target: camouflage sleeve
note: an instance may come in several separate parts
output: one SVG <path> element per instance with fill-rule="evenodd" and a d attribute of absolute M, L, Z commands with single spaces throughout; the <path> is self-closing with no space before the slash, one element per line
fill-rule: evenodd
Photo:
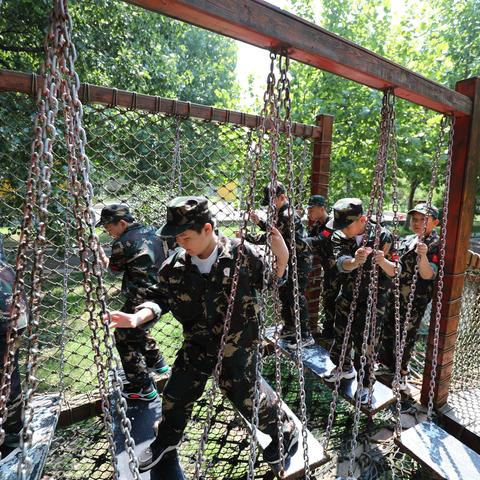
<path fill-rule="evenodd" d="M 344 241 L 338 232 L 335 232 L 332 236 L 333 253 L 338 271 L 342 273 L 350 273 L 343 269 L 343 264 L 345 260 L 353 259 L 352 253 L 350 249 L 348 244 Z"/>
<path fill-rule="evenodd" d="M 247 233 L 245 236 L 245 240 L 250 243 L 256 245 L 261 245 L 266 244 L 266 240 L 267 236 L 266 233 L 255 234 L 251 233 Z"/>
<path fill-rule="evenodd" d="M 272 287 L 275 281 L 279 287 L 287 281 L 288 275 L 288 267 L 285 271 L 283 277 L 279 278 L 274 273 L 271 265 L 266 262 L 263 254 L 256 248 L 245 244 L 244 247 L 244 253 L 252 287 L 258 291 L 263 288 L 264 271 L 267 269 L 266 276 L 267 274 L 267 286 Z"/>
<path fill-rule="evenodd" d="M 112 247 L 109 264 L 109 269 L 114 272 L 120 272 L 125 271 L 126 265 L 126 260 L 123 243 L 119 241 L 114 241 Z"/>
<path fill-rule="evenodd" d="M 429 263 L 431 267 L 434 272 L 434 276 L 433 279 L 437 278 L 440 259 L 439 254 L 439 246 L 437 242 L 436 242 L 434 243 L 433 243 L 428 246 L 427 257 L 429 261 Z"/>
<path fill-rule="evenodd" d="M 171 270 L 171 263 L 176 255 L 175 253 L 165 261 L 160 268 L 158 276 L 158 281 L 156 284 L 149 286 L 145 293 L 144 300 L 145 300 L 144 304 L 147 308 L 151 308 L 155 315 L 154 320 L 158 319 L 162 315 L 171 310 L 171 304 L 173 297 L 170 291 Z M 152 304 L 156 304 L 159 309 L 155 309 Z"/>

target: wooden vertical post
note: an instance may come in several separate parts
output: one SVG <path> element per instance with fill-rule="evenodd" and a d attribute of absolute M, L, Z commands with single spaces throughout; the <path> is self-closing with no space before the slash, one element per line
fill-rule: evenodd
<path fill-rule="evenodd" d="M 476 181 L 478 168 L 480 161 L 480 76 L 457 82 L 456 90 L 472 99 L 473 107 L 471 116 L 460 116 L 455 119 L 452 159 L 452 173 L 450 183 L 450 196 L 447 229 L 444 285 L 441 312 L 439 346 L 436 381 L 434 393 L 434 407 L 439 407 L 447 402 L 453 364 L 453 359 L 458 327 L 466 265 L 466 255 L 469 247 L 475 204 Z M 434 336 L 434 322 L 431 322 L 428 339 L 426 360 L 423 380 L 421 400 L 424 405 L 428 404 L 428 399 Z"/>
<path fill-rule="evenodd" d="M 329 115 L 316 115 L 316 125 L 321 128 L 321 137 L 315 140 L 313 146 L 313 152 L 311 166 L 311 176 L 310 189 L 311 195 L 320 194 L 327 198 L 328 196 L 330 169 L 330 163 L 332 139 L 333 120 L 333 116 Z M 313 334 L 319 334 L 319 328 L 318 323 L 320 306 L 321 284 L 321 266 L 318 257 L 313 257 L 313 269 L 309 276 L 306 294 L 308 305 L 310 326 Z"/>

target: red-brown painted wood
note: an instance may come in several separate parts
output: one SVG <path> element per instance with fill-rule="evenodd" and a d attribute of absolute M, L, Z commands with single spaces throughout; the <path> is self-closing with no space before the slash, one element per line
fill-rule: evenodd
<path fill-rule="evenodd" d="M 447 229 L 447 244 L 445 262 L 446 279 L 443 292 L 440 327 L 440 345 L 438 359 L 437 378 L 442 380 L 435 385 L 434 396 L 435 406 L 439 407 L 447 401 L 452 367 L 452 349 L 455 344 L 458 326 L 458 301 L 462 293 L 464 282 L 464 276 L 473 220 L 477 173 L 480 160 L 480 78 L 476 77 L 459 82 L 456 87 L 457 91 L 472 98 L 473 109 L 471 117 L 456 117 L 453 145 L 452 172 L 450 183 L 450 190 L 449 211 Z M 422 389 L 421 402 L 427 404 L 428 398 L 432 356 L 434 332 L 434 322 L 431 322 L 428 341 L 427 354 Z"/>
<path fill-rule="evenodd" d="M 126 0 L 127 2 L 245 42 L 269 50 L 288 49 L 291 58 L 379 90 L 393 86 L 397 96 L 440 112 L 456 112 L 460 115 L 471 113 L 471 102 L 469 98 L 411 71 L 352 42 L 331 33 L 308 21 L 280 9 L 262 0 Z"/>

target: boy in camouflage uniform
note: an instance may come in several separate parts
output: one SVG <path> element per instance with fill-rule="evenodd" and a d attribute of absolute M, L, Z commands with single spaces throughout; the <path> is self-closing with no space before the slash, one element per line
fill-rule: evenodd
<path fill-rule="evenodd" d="M 321 338 L 325 343 L 330 344 L 334 338 L 334 323 L 336 303 L 336 299 L 339 293 L 341 284 L 341 276 L 337 268 L 333 250 L 332 235 L 335 231 L 327 225 L 331 219 L 327 211 L 327 206 L 325 198 L 321 195 L 312 195 L 309 199 L 307 209 L 307 214 L 310 225 L 307 241 L 310 245 L 314 256 L 318 256 L 323 272 L 323 278 L 322 299 L 324 318 L 322 329 Z"/>
<path fill-rule="evenodd" d="M 14 360 L 13 369 L 10 381 L 10 394 L 6 402 L 7 410 L 6 422 L 4 426 L 5 434 L 4 442 L 1 448 L 2 457 L 7 454 L 13 449 L 19 446 L 20 442 L 20 432 L 23 426 L 22 416 L 23 404 L 23 399 L 19 369 L 18 358 L 18 349 L 16 349 Z M 10 314 L 12 306 L 12 293 L 15 276 L 15 272 L 6 262 L 3 252 L 3 244 L 1 236 L 0 239 L 0 357 L 1 361 L 0 366 L 0 379 L 5 374 L 4 370 L 5 360 L 8 353 L 7 344 L 10 336 L 9 331 L 12 327 L 10 323 Z M 22 301 L 22 310 L 17 325 L 20 334 L 27 324 L 26 303 L 24 298 Z"/>
<path fill-rule="evenodd" d="M 178 353 L 169 379 L 163 392 L 162 416 L 154 442 L 139 457 L 140 471 L 146 471 L 159 463 L 167 453 L 175 450 L 180 443 L 195 402 L 203 393 L 206 383 L 216 364 L 228 303 L 230 297 L 239 243 L 239 239 L 229 239 L 215 233 L 207 199 L 200 197 L 178 197 L 167 206 L 167 222 L 161 229 L 162 236 L 175 237 L 180 248 L 164 263 L 159 272 L 159 282 L 150 288 L 146 297 L 149 301 L 139 306 L 135 314 L 116 312 L 111 313 L 112 325 L 118 329 L 140 325 L 169 311 L 183 326 L 184 341 Z M 257 292 L 262 289 L 265 264 L 264 257 L 253 247 L 245 244 L 230 328 L 226 341 L 219 387 L 246 419 L 252 417 L 252 398 L 254 391 L 259 312 Z M 272 437 L 272 442 L 264 451 L 264 459 L 271 463 L 279 463 L 276 407 L 274 395 L 263 383 L 260 388 L 259 429 Z M 284 283 L 288 260 L 288 251 L 278 230 L 272 229 L 272 250 L 277 259 L 277 271 L 268 275 L 270 282 Z M 298 432 L 293 421 L 283 414 L 284 449 L 285 455 L 292 455 L 298 447 Z"/>
<path fill-rule="evenodd" d="M 393 236 L 387 229 L 382 227 L 380 237 L 379 250 L 374 253 L 373 248 L 375 240 L 375 225 L 367 220 L 364 214 L 361 200 L 357 198 L 345 198 L 336 202 L 333 208 L 334 212 L 334 218 L 328 226 L 337 230 L 333 235 L 334 253 L 338 269 L 344 277 L 337 303 L 335 318 L 335 327 L 336 339 L 331 351 L 331 358 L 334 364 L 338 365 L 342 344 L 348 320 L 354 289 L 359 267 L 363 264 L 363 273 L 352 326 L 349 344 L 353 346 L 354 354 L 353 366 L 350 355 L 346 357 L 343 370 L 335 368 L 325 380 L 333 383 L 338 378 L 353 378 L 360 368 L 361 347 L 364 340 L 364 329 L 367 312 L 368 290 L 373 268 L 372 256 L 375 260 L 379 268 L 378 275 L 378 290 L 376 330 L 369 335 L 378 335 L 386 316 L 386 309 L 390 299 L 390 291 L 392 287 L 392 278 L 395 274 L 395 263 L 391 260 L 396 254 L 393 244 Z M 368 388 L 364 387 L 360 394 L 361 402 L 365 404 L 368 400 Z M 369 379 L 373 367 L 367 359 L 364 378 Z M 367 240 L 365 247 L 362 246 L 363 237 L 366 232 Z M 367 358 L 370 358 L 370 352 L 367 351 Z"/>
<path fill-rule="evenodd" d="M 158 271 L 165 258 L 162 241 L 156 234 L 156 228 L 136 223 L 127 205 L 123 204 L 111 204 L 102 209 L 101 217 L 96 226 L 102 226 L 113 239 L 110 259 L 101 251 L 102 264 L 114 272 L 123 272 L 122 287 L 122 292 L 127 300 L 121 310 L 127 313 L 133 313 L 136 306 L 142 303 L 146 292 L 149 287 L 157 282 Z M 158 394 L 150 376 L 150 371 L 161 373 L 167 372 L 169 368 L 158 348 L 155 339 L 149 334 L 154 322 L 150 323 L 139 328 L 115 330 L 116 345 L 128 383 L 124 386 L 123 394 L 127 399 L 149 401 L 154 400 Z"/>
<path fill-rule="evenodd" d="M 295 231 L 295 239 L 297 258 L 298 290 L 299 311 L 302 341 L 302 345 L 306 347 L 315 344 L 310 331 L 308 307 L 306 297 L 306 290 L 309 272 L 312 268 L 311 249 L 306 239 L 306 231 L 298 214 L 293 210 Z M 279 296 L 281 303 L 281 314 L 284 321 L 282 336 L 288 347 L 294 348 L 296 344 L 293 287 L 292 266 L 290 260 L 289 265 L 290 274 L 287 282 L 279 288 Z M 290 250 L 290 216 L 289 203 L 284 185 L 278 182 L 276 187 L 274 203 L 277 213 L 276 227 L 284 239 L 288 249 Z M 245 238 L 252 244 L 266 244 L 266 234 L 250 235 Z M 266 223 L 254 212 L 250 212 L 250 219 L 264 231 L 266 230 Z M 270 201 L 270 186 L 268 185 L 264 188 L 262 206 L 268 206 Z"/>
<path fill-rule="evenodd" d="M 407 379 L 408 367 L 418 335 L 418 330 L 426 309 L 432 298 L 435 280 L 438 271 L 439 255 L 439 237 L 435 229 L 439 222 L 439 212 L 436 207 L 421 203 L 408 212 L 410 216 L 410 228 L 414 233 L 404 238 L 399 244 L 398 251 L 401 266 L 400 281 L 400 314 L 401 326 L 404 322 L 409 299 L 409 295 L 416 264 L 419 260 L 419 267 L 415 293 L 412 305 L 410 321 L 406 327 L 407 333 L 405 347 L 401 364 L 401 375 L 400 388 L 404 393 L 408 391 Z M 385 324 L 382 339 L 382 347 L 380 355 L 380 359 L 387 368 L 387 373 L 395 372 L 396 353 L 395 348 L 395 312 L 392 304 L 388 314 L 388 320 Z M 420 238 L 422 234 L 425 217 L 427 217 L 424 239 L 420 243 Z"/>

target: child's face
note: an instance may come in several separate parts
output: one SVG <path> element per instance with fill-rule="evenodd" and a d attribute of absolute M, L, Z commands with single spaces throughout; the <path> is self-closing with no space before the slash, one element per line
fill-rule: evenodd
<path fill-rule="evenodd" d="M 421 213 L 417 212 L 412 212 L 410 219 L 410 228 L 412 232 L 419 236 L 422 234 L 423 225 L 425 220 L 425 215 Z M 429 215 L 427 218 L 427 222 L 425 232 L 425 234 L 427 237 L 438 224 L 439 220 Z"/>
<path fill-rule="evenodd" d="M 118 221 L 120 222 L 114 223 L 108 223 L 104 225 L 104 229 L 110 237 L 111 237 L 115 239 L 119 238 L 125 230 L 127 225 L 129 224 L 123 220 Z"/>
<path fill-rule="evenodd" d="M 308 221 L 314 222 L 318 220 L 322 221 L 326 219 L 327 217 L 327 213 L 325 207 L 321 206 L 313 206 L 307 209 L 307 211 Z"/>
<path fill-rule="evenodd" d="M 179 246 L 185 249 L 187 253 L 191 256 L 199 256 L 201 257 L 204 252 L 208 250 L 211 242 L 211 238 L 212 228 L 210 224 L 205 224 L 202 229 L 199 233 L 194 230 L 187 230 L 176 236 L 176 241 Z"/>
<path fill-rule="evenodd" d="M 362 216 L 357 220 L 353 222 L 349 225 L 341 230 L 344 234 L 346 237 L 351 238 L 355 237 L 355 236 L 363 234 L 365 230 L 365 223 L 366 217 Z"/>

